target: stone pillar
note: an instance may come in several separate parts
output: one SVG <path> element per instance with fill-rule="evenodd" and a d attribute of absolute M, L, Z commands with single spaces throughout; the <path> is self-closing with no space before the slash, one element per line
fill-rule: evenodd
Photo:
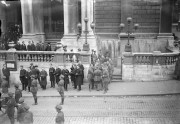
<path fill-rule="evenodd" d="M 1 28 L 0 26 L 2 34 L 5 32 L 6 24 L 6 19 L 5 12 L 5 8 L 1 3 L 0 6 L 0 16 L 1 24 Z"/>
<path fill-rule="evenodd" d="M 77 48 L 77 35 L 78 31 L 77 33 L 78 16 L 78 0 L 64 0 L 64 37 L 62 39 L 62 43 L 63 45 L 67 45 L 67 48 L 68 50 L 73 48 Z"/>
<path fill-rule="evenodd" d="M 89 32 L 87 36 L 87 42 L 89 43 L 90 47 L 90 49 L 93 49 L 97 51 L 97 45 L 95 36 L 93 31 L 90 26 L 93 21 L 94 15 L 94 11 L 93 13 L 94 9 L 93 10 L 94 5 L 93 0 L 81 0 L 81 15 L 82 31 L 82 36 L 80 40 L 81 40 L 81 50 L 83 47 L 84 42 L 85 44 L 85 33 L 84 35 L 85 27 L 85 23 L 84 18 L 88 17 L 86 18 L 88 18 L 87 29 Z"/>
<path fill-rule="evenodd" d="M 162 0 L 161 7 L 160 22 L 159 33 L 158 37 L 157 37 L 159 46 L 158 50 L 162 52 L 165 52 L 166 50 L 165 46 L 166 48 L 167 46 L 165 45 L 170 44 L 172 44 L 173 40 L 172 31 L 172 13 L 173 5 L 173 1 L 169 0 Z"/>

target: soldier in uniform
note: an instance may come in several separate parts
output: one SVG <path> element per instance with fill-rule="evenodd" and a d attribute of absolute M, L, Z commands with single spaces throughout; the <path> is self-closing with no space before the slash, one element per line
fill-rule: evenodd
<path fill-rule="evenodd" d="M 58 91 L 61 97 L 61 103 L 59 104 L 63 105 L 64 103 L 64 76 L 62 74 L 60 77 L 60 81 L 58 83 Z"/>
<path fill-rule="evenodd" d="M 19 100 L 22 96 L 22 92 L 19 88 L 19 85 L 17 84 L 15 84 L 14 88 L 15 86 L 15 99 L 16 103 L 19 103 Z"/>
<path fill-rule="evenodd" d="M 7 107 L 6 111 L 7 115 L 10 120 L 11 124 L 14 124 L 15 122 L 14 114 L 15 112 L 16 102 L 14 98 L 13 97 L 13 93 L 9 92 L 8 94 L 9 98 L 7 103 Z"/>
<path fill-rule="evenodd" d="M 82 81 L 82 74 L 83 74 L 81 69 L 80 68 L 78 64 L 77 67 L 76 73 L 75 76 L 76 74 L 76 79 L 75 80 L 78 87 L 78 91 L 82 90 L 81 89 Z"/>
<path fill-rule="evenodd" d="M 31 81 L 32 83 L 31 77 L 32 73 L 30 69 L 30 67 L 29 67 L 27 72 L 26 75 L 26 79 L 28 83 L 28 90 L 30 93 Z"/>
<path fill-rule="evenodd" d="M 82 84 L 83 86 L 84 78 L 84 67 L 82 63 L 81 62 L 80 60 L 78 63 L 78 64 L 80 68 L 82 71 L 82 82 L 81 80 Z"/>
<path fill-rule="evenodd" d="M 53 66 L 51 65 L 53 64 L 50 64 L 49 73 L 49 75 L 51 83 L 51 88 L 54 87 L 55 87 L 55 75 L 54 77 L 55 73 L 55 70 Z"/>
<path fill-rule="evenodd" d="M 110 81 L 108 70 L 107 66 L 104 65 L 102 73 L 102 79 L 104 91 L 104 93 L 106 93 L 108 89 L 108 85 Z"/>
<path fill-rule="evenodd" d="M 38 83 L 37 78 L 36 80 L 34 76 L 32 76 L 31 90 L 32 96 L 33 94 L 34 102 L 36 102 L 32 105 L 37 105 L 38 104 L 37 101 L 37 93 L 38 89 L 37 84 Z"/>
<path fill-rule="evenodd" d="M 33 118 L 33 114 L 30 110 L 29 112 L 30 107 L 26 105 L 24 108 L 25 108 L 25 114 L 24 112 L 23 122 L 20 124 L 33 124 L 33 120 L 34 122 Z"/>
<path fill-rule="evenodd" d="M 66 91 L 68 90 L 69 78 L 69 71 L 70 70 L 66 69 L 66 65 L 64 65 L 64 69 L 62 71 L 62 75 L 64 75 L 64 87 Z"/>
<path fill-rule="evenodd" d="M 24 116 L 25 112 L 26 112 L 25 108 L 26 104 L 24 102 L 24 98 L 20 98 L 19 101 L 19 105 L 17 111 L 17 121 L 21 124 L 23 124 Z"/>
<path fill-rule="evenodd" d="M 38 68 L 38 65 L 33 66 L 36 68 L 33 70 L 32 71 L 33 76 L 35 73 L 35 78 L 37 78 L 39 83 L 40 83 L 40 72 Z M 41 84 L 40 86 L 42 87 Z"/>
<path fill-rule="evenodd" d="M 58 113 L 55 119 L 55 124 L 64 124 L 65 119 L 64 118 L 64 113 L 61 111 L 62 109 L 61 105 L 56 105 L 55 110 L 56 108 L 57 113 Z"/>
<path fill-rule="evenodd" d="M 60 77 L 59 77 L 61 74 L 61 70 L 59 65 L 57 68 L 56 66 L 55 75 L 56 83 L 57 85 L 60 80 Z"/>
<path fill-rule="evenodd" d="M 101 86 L 101 79 L 102 73 L 98 66 L 96 66 L 96 68 L 94 72 L 94 80 L 95 86 L 97 91 L 99 91 Z"/>
<path fill-rule="evenodd" d="M 40 82 L 42 83 L 40 83 L 42 87 L 42 89 L 46 90 L 44 89 L 46 89 L 47 81 L 47 73 L 43 67 L 42 70 L 40 73 L 41 81 Z"/>
<path fill-rule="evenodd" d="M 24 67 L 21 65 L 20 68 L 20 77 L 19 75 L 22 86 L 22 90 L 26 90 L 27 83 L 26 78 L 26 70 L 22 68 Z"/>
<path fill-rule="evenodd" d="M 72 84 L 73 82 L 74 88 L 75 90 L 77 87 L 75 79 L 75 75 L 77 67 L 76 64 L 73 64 L 71 68 L 70 67 L 71 71 L 70 73 L 71 79 Z"/>
<path fill-rule="evenodd" d="M 88 78 L 89 86 L 89 91 L 91 91 L 91 88 L 92 90 L 94 79 L 93 81 L 94 77 L 94 73 L 93 64 L 90 64 L 88 71 L 87 80 Z"/>
<path fill-rule="evenodd" d="M 10 87 L 9 76 L 10 78 L 10 71 L 7 67 L 6 64 L 4 64 L 2 70 L 3 75 L 5 78 L 5 79 L 8 83 L 8 87 Z"/>

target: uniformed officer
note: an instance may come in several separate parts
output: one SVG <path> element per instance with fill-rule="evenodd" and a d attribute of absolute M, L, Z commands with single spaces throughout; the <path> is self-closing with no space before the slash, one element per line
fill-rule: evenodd
<path fill-rule="evenodd" d="M 60 79 L 61 71 L 60 66 L 56 67 L 55 73 L 56 83 L 57 85 Z"/>
<path fill-rule="evenodd" d="M 94 78 L 94 73 L 93 64 L 90 64 L 88 71 L 87 80 L 88 78 L 89 86 L 89 90 L 90 92 L 93 86 Z"/>
<path fill-rule="evenodd" d="M 61 97 L 61 103 L 59 104 L 63 105 L 64 103 L 64 76 L 62 74 L 60 77 L 60 81 L 58 83 L 58 89 L 57 89 Z"/>
<path fill-rule="evenodd" d="M 51 87 L 55 87 L 55 70 L 53 66 L 51 65 L 53 64 L 50 64 L 49 73 L 49 75 L 51 83 Z"/>
<path fill-rule="evenodd" d="M 82 90 L 81 89 L 82 81 L 82 75 L 83 73 L 79 66 L 80 65 L 77 65 L 76 74 L 75 73 L 76 77 L 75 78 L 76 84 L 78 87 L 78 91 Z"/>
<path fill-rule="evenodd" d="M 16 103 L 19 103 L 19 100 L 22 96 L 22 92 L 19 88 L 19 85 L 17 84 L 15 84 L 14 88 L 15 86 L 15 99 Z"/>
<path fill-rule="evenodd" d="M 21 124 L 22 123 L 24 119 L 24 115 L 26 111 L 25 108 L 26 104 L 24 102 L 24 98 L 21 97 L 19 100 L 19 105 L 17 111 L 17 121 Z"/>
<path fill-rule="evenodd" d="M 10 120 L 11 124 L 14 124 L 15 122 L 14 114 L 15 112 L 16 102 L 14 98 L 13 97 L 13 93 L 11 92 L 8 93 L 9 98 L 7 103 L 7 107 L 6 111 L 7 115 Z"/>
<path fill-rule="evenodd" d="M 32 80 L 31 78 L 32 74 L 30 67 L 29 67 L 27 72 L 26 75 L 26 79 L 28 83 L 28 90 L 30 93 L 30 89 Z"/>
<path fill-rule="evenodd" d="M 27 83 L 26 78 L 26 70 L 22 68 L 24 67 L 21 65 L 20 68 L 20 77 L 19 75 L 22 86 L 22 90 L 26 90 Z"/>
<path fill-rule="evenodd" d="M 38 104 L 37 101 L 37 93 L 38 89 L 37 84 L 37 82 L 38 84 L 37 79 L 36 80 L 34 76 L 32 76 L 31 90 L 32 96 L 33 94 L 34 102 L 36 102 L 32 105 L 37 105 Z"/>
<path fill-rule="evenodd" d="M 94 72 L 94 79 L 96 90 L 99 91 L 101 87 L 101 78 L 102 74 L 101 71 L 97 65 L 96 68 Z"/>
<path fill-rule="evenodd" d="M 42 83 L 40 83 L 42 87 L 42 89 L 46 90 L 44 89 L 46 89 L 47 81 L 47 73 L 43 67 L 42 70 L 40 73 L 41 81 L 40 82 Z"/>
<path fill-rule="evenodd" d="M 108 67 L 107 66 L 103 66 L 102 77 L 103 86 L 104 90 L 104 93 L 106 93 L 108 89 L 108 85 L 110 81 L 108 70 Z"/>
<path fill-rule="evenodd" d="M 58 113 L 55 119 L 55 123 L 58 124 L 64 124 L 65 119 L 64 118 L 64 113 L 61 111 L 62 109 L 61 105 L 56 105 L 55 110 L 56 108 L 57 113 Z"/>
<path fill-rule="evenodd" d="M 4 64 L 2 69 L 3 75 L 5 78 L 5 79 L 8 83 L 8 87 L 10 87 L 9 76 L 10 78 L 10 71 L 7 67 L 6 64 Z"/>
<path fill-rule="evenodd" d="M 21 124 L 33 124 L 33 120 L 34 122 L 33 118 L 33 114 L 30 110 L 29 112 L 30 107 L 26 105 L 24 108 L 25 108 L 25 111 L 23 121 Z"/>
<path fill-rule="evenodd" d="M 66 65 L 64 65 L 64 69 L 62 71 L 62 75 L 64 75 L 64 87 L 66 91 L 68 90 L 69 78 L 69 71 L 70 70 L 66 69 Z"/>

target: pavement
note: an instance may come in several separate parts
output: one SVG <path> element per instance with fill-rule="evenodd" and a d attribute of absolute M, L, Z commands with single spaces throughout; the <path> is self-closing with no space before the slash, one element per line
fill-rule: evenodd
<path fill-rule="evenodd" d="M 83 85 L 82 86 L 82 90 L 80 91 L 73 89 L 72 84 L 69 84 L 68 87 L 68 91 L 65 91 L 65 96 L 68 97 L 81 97 L 102 96 L 135 96 L 154 95 L 163 95 L 176 94 L 180 94 L 180 81 L 176 80 L 171 80 L 169 81 L 148 82 L 117 82 L 109 84 L 109 89 L 107 93 L 103 95 L 103 91 L 99 91 L 93 90 L 90 92 L 88 89 L 88 83 L 86 83 Z M 40 97 L 55 97 L 59 96 L 59 94 L 56 89 L 57 87 L 57 85 L 56 84 L 56 88 L 50 88 L 49 83 L 46 90 L 43 90 L 39 87 L 37 96 L 38 95 Z M 32 94 L 26 91 L 23 91 L 23 96 L 26 97 L 32 97 Z M 12 85 L 11 88 L 8 90 L 14 92 L 15 89 Z M 20 87 L 21 89 L 21 86 Z"/>

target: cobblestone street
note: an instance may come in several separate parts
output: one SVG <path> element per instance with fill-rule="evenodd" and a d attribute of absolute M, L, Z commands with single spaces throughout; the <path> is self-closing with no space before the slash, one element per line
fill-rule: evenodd
<path fill-rule="evenodd" d="M 132 97 L 69 97 L 65 99 L 65 105 L 63 105 L 63 111 L 65 115 L 65 124 L 180 124 L 180 96 L 155 96 L 137 97 Z M 25 98 L 25 102 L 32 107 L 30 110 L 34 113 L 34 124 L 54 124 L 54 120 L 56 115 L 55 106 L 56 104 L 60 103 L 60 98 L 56 97 L 40 97 L 38 106 L 32 106 L 33 98 Z M 3 124 L 8 124 L 6 123 L 0 123 Z"/>

